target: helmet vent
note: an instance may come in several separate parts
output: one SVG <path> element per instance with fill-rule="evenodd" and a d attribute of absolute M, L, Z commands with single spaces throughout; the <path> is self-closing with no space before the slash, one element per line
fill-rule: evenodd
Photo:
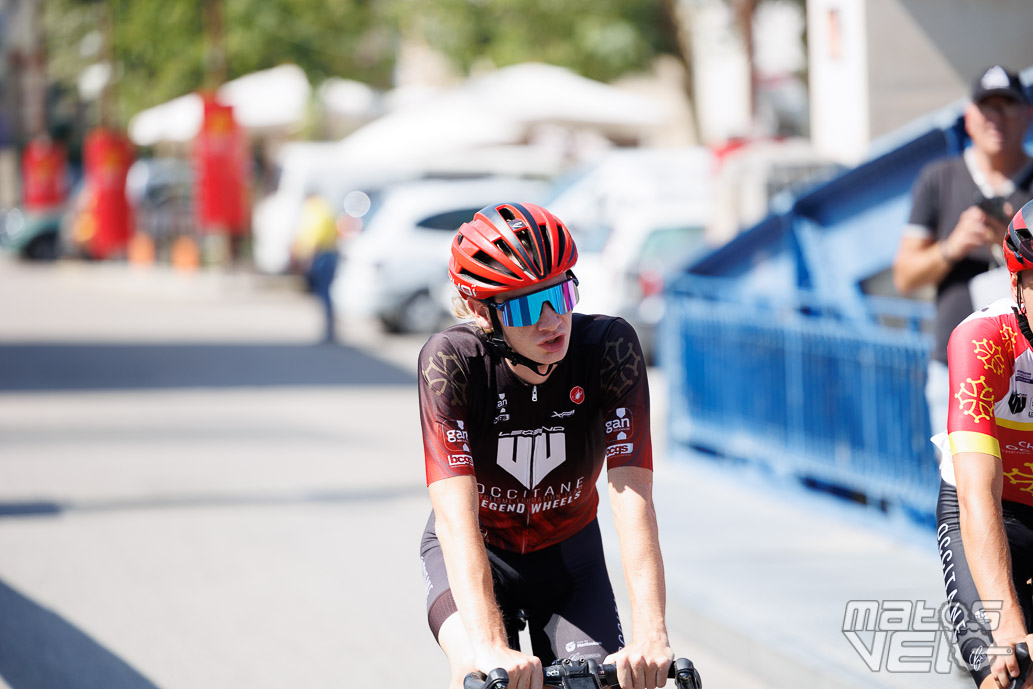
<path fill-rule="evenodd" d="M 460 274 L 465 277 L 476 283 L 486 284 L 492 286 L 503 286 L 503 283 L 498 282 L 473 273 L 466 269 L 461 269 Z"/>
<path fill-rule="evenodd" d="M 534 246 L 528 229 L 519 229 L 515 234 L 528 255 L 537 264 L 535 267 L 542 271 L 541 260 Z"/>
<path fill-rule="evenodd" d="M 474 261 L 486 266 L 492 270 L 503 274 L 511 278 L 517 278 L 514 274 L 501 263 L 483 251 L 478 250 L 472 257 Z M 512 256 L 512 252 L 500 241 L 496 241 L 495 244 L 505 253 Z M 491 282 L 482 277 L 481 281 Z M 495 284 L 503 284 L 501 283 L 492 283 Z"/>

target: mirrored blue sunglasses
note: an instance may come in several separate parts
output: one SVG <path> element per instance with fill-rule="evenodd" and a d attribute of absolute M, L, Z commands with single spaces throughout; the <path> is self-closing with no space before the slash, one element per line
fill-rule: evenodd
<path fill-rule="evenodd" d="M 578 282 L 576 277 L 571 276 L 567 281 L 532 293 L 510 299 L 500 303 L 489 301 L 488 304 L 500 312 L 503 324 L 512 327 L 521 327 L 535 324 L 539 320 L 543 306 L 548 303 L 558 315 L 569 313 L 579 301 Z"/>

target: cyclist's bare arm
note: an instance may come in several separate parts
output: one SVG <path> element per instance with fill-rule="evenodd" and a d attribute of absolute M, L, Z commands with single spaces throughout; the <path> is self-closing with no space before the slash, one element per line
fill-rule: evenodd
<path fill-rule="evenodd" d="M 1022 613 L 1012 581 L 1010 553 L 1004 528 L 1001 506 L 1003 479 L 1001 460 L 992 455 L 979 452 L 960 452 L 953 458 L 956 477 L 963 547 L 973 580 L 983 601 L 1001 601 L 1000 620 L 992 635 L 997 646 L 1011 646 L 1028 640 Z M 995 675 L 1002 680 L 1001 686 L 1007 686 L 1010 677 L 1018 673 L 1018 664 L 1013 656 L 1007 657 L 1000 656 L 993 660 L 992 675 L 986 679 L 993 685 Z"/>
<path fill-rule="evenodd" d="M 638 467 L 608 468 L 609 491 L 631 605 L 632 623 L 632 641 L 623 649 L 607 658 L 606 662 L 616 664 L 621 687 L 652 689 L 664 685 L 673 653 L 670 647 L 665 620 L 666 592 L 663 562 L 659 544 L 657 522 L 652 496 L 652 470 Z"/>
<path fill-rule="evenodd" d="M 474 476 L 459 476 L 430 483 L 429 490 L 436 521 L 435 527 L 448 573 L 449 583 L 477 668 L 486 671 L 500 666 L 510 674 L 510 685 L 515 689 L 541 689 L 541 665 L 537 658 L 509 649 L 507 636 L 494 595 L 491 571 L 479 527 L 478 514 L 478 495 Z M 457 640 L 438 638 L 447 654 Z"/>

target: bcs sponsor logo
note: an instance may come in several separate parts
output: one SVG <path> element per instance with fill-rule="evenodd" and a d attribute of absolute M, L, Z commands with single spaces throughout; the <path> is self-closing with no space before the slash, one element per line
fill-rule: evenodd
<path fill-rule="evenodd" d="M 449 457 L 449 465 L 454 467 L 457 466 L 472 466 L 473 464 L 472 456 L 467 454 L 451 454 Z"/>
<path fill-rule="evenodd" d="M 585 397 L 585 393 L 584 389 L 580 386 L 576 386 L 571 389 L 570 394 L 570 398 L 572 402 L 576 404 L 580 404 L 584 401 Z"/>
<path fill-rule="evenodd" d="M 610 458 L 616 456 L 621 456 L 631 454 L 634 448 L 633 443 L 622 443 L 613 445 L 607 447 L 606 458 Z"/>

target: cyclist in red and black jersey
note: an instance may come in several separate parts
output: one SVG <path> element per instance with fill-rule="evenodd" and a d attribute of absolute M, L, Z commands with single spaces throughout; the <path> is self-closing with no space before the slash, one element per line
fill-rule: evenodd
<path fill-rule="evenodd" d="M 1019 670 L 1013 648 L 1021 642 L 1033 648 L 1033 512 L 1033 337 L 1027 317 L 1028 305 L 1033 298 L 1033 202 L 1027 203 L 1012 219 L 1002 246 L 1010 272 L 1012 295 L 973 313 L 953 330 L 948 346 L 948 364 L 951 395 L 946 432 L 933 437 L 941 450 L 941 483 L 937 509 L 939 546 L 948 603 L 947 614 L 960 649 L 978 688 L 1006 687 Z"/>
<path fill-rule="evenodd" d="M 506 203 L 484 208 L 457 230 L 448 271 L 470 320 L 432 336 L 419 355 L 419 390 L 427 479 L 433 508 L 421 545 L 430 626 L 451 664 L 453 689 L 473 670 L 507 669 L 514 689 L 539 689 L 542 685 L 541 664 L 564 658 L 616 662 L 622 687 L 641 689 L 663 686 L 672 655 L 665 625 L 665 583 L 653 502 L 648 388 L 644 358 L 634 331 L 623 319 L 570 313 L 577 301 L 576 247 L 565 225 L 547 210 L 530 204 Z M 605 564 L 596 513 L 599 500 L 596 487 L 604 462 L 630 597 L 634 636 L 626 646 Z M 519 613 L 526 617 L 534 656 L 517 651 L 515 619 Z"/>

